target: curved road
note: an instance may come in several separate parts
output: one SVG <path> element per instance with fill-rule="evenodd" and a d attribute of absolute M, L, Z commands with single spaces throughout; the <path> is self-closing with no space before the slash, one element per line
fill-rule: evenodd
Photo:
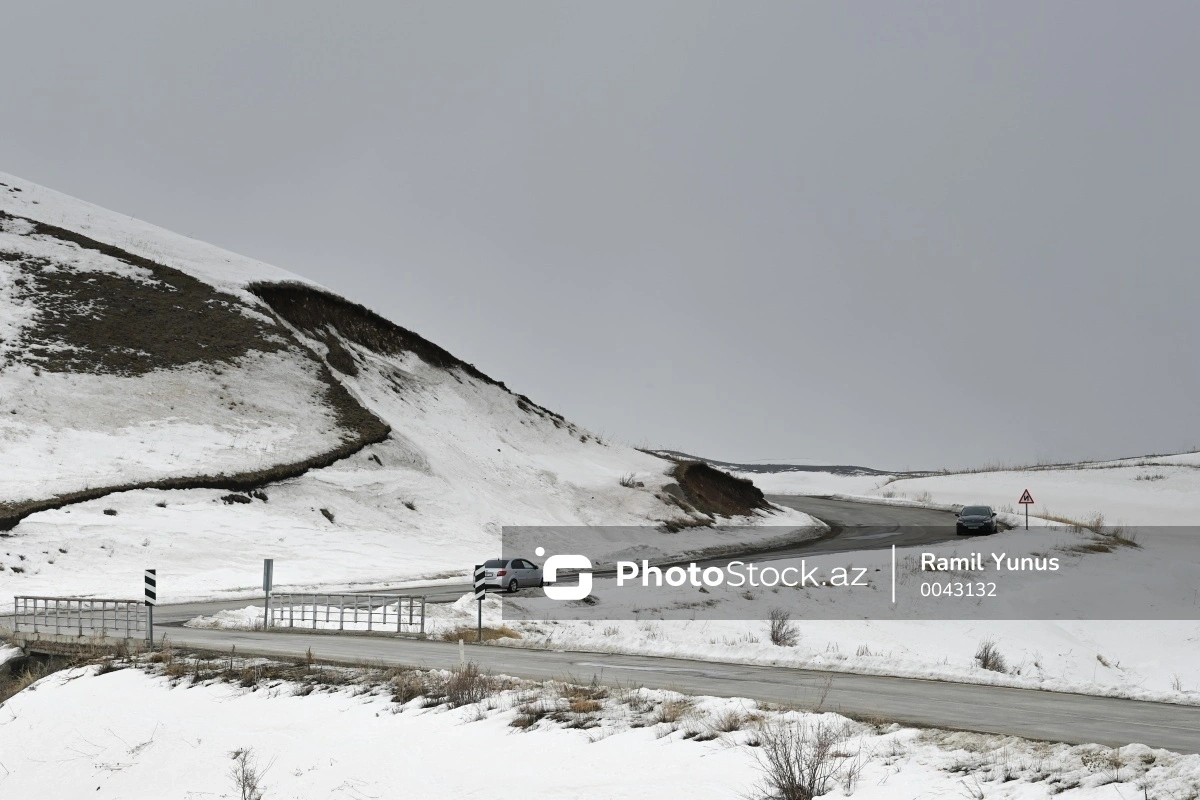
<path fill-rule="evenodd" d="M 701 561 L 702 564 L 718 564 L 752 556 L 758 561 L 778 560 L 799 556 L 887 548 L 892 545 L 905 546 L 933 543 L 955 539 L 954 515 L 949 512 L 919 508 L 857 502 L 805 496 L 771 495 L 767 500 L 810 514 L 831 526 L 829 535 L 795 544 L 761 550 L 752 550 Z M 214 614 L 220 610 L 236 609 L 263 602 L 261 596 L 237 600 L 208 601 L 161 605 L 156 608 L 156 624 L 181 623 L 197 616 Z M 416 585 L 409 584 L 399 588 L 373 590 L 373 594 L 424 594 L 428 603 L 451 603 L 472 589 L 469 583 L 444 583 Z"/>
<path fill-rule="evenodd" d="M 854 716 L 886 719 L 906 723 L 1075 743 L 1097 743 L 1114 746 L 1136 742 L 1188 753 L 1200 753 L 1200 707 L 927 680 L 612 654 L 536 650 L 472 645 L 467 658 L 494 672 L 535 679 L 566 678 L 674 689 L 688 693 L 746 697 L 768 702 L 839 711 Z M 302 633 L 273 633 L 192 629 L 176 626 L 190 617 L 262 601 L 248 600 L 159 606 L 156 615 L 175 645 L 224 652 L 235 646 L 240 654 L 300 659 L 309 647 L 322 660 L 347 663 L 373 663 L 445 668 L 458 664 L 458 646 L 442 642 L 404 638 Z M 949 512 L 819 498 L 776 495 L 770 501 L 812 514 L 832 525 L 829 536 L 756 554 L 758 559 L 930 543 L 954 538 L 953 517 Z M 465 584 L 441 584 L 424 589 L 431 601 L 456 599 L 470 588 Z M 401 591 L 412 594 L 423 589 L 410 586 Z"/>

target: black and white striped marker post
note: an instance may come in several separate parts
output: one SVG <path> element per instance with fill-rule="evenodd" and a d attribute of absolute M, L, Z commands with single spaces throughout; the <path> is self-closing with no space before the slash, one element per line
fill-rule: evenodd
<path fill-rule="evenodd" d="M 272 623 L 270 605 L 270 598 L 273 586 L 273 559 L 264 559 L 263 583 L 264 599 L 264 628 L 270 628 Z"/>
<path fill-rule="evenodd" d="M 156 569 L 147 569 L 145 572 L 145 603 L 147 607 L 148 618 L 147 621 L 147 639 L 152 650 L 154 641 L 153 628 L 153 611 L 157 598 L 157 592 Z"/>
<path fill-rule="evenodd" d="M 478 622 L 477 641 L 482 643 L 482 604 L 486 591 L 484 580 L 485 570 L 483 565 L 476 565 L 473 574 L 473 579 L 474 595 L 478 605 Z"/>

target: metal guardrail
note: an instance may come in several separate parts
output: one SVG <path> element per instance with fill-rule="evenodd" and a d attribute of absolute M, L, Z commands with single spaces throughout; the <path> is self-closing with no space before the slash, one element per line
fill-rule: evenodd
<path fill-rule="evenodd" d="M 147 638 L 147 608 L 142 601 L 110 599 L 26 596 L 15 596 L 13 607 L 14 632 L 86 636 L 102 636 L 118 638 Z"/>
<path fill-rule="evenodd" d="M 425 624 L 426 598 L 421 596 L 360 594 L 274 594 L 271 605 L 268 627 L 307 628 L 318 630 L 357 630 L 370 632 L 424 634 Z"/>

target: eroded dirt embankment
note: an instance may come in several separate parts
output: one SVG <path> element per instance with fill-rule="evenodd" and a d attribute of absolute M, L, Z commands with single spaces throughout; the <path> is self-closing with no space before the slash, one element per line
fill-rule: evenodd
<path fill-rule="evenodd" d="M 689 503 L 702 513 L 710 515 L 729 516 L 742 516 L 750 514 L 757 510 L 771 508 L 762 491 L 749 480 L 737 477 L 698 461 L 683 461 L 677 463 L 671 470 Z"/>

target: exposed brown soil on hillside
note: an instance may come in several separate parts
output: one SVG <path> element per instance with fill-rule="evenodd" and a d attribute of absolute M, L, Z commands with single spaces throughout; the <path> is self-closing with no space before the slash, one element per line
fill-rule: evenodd
<path fill-rule="evenodd" d="M 734 476 L 698 461 L 678 462 L 671 470 L 689 503 L 703 514 L 726 516 L 747 515 L 756 510 L 770 508 L 762 492 L 751 481 Z"/>
<path fill-rule="evenodd" d="M 48 237 L 100 253 L 151 273 L 150 282 L 108 273 L 57 268 L 44 259 L 15 253 L 0 254 L 1 258 L 17 266 L 17 299 L 28 301 L 38 310 L 34 321 L 20 334 L 20 359 L 43 370 L 133 376 L 194 363 L 231 362 L 251 351 L 275 352 L 292 344 L 279 330 L 242 312 L 244 302 L 187 274 L 69 230 L 30 220 L 23 220 L 33 226 L 30 236 Z M 23 219 L 0 213 L 0 218 Z"/>

